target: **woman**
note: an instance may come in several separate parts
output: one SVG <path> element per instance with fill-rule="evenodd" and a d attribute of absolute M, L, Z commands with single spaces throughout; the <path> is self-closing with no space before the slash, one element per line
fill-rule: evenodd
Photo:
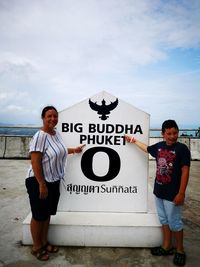
<path fill-rule="evenodd" d="M 49 257 L 48 253 L 54 253 L 58 252 L 58 247 L 54 246 L 48 242 L 47 238 L 50 220 L 50 216 L 56 214 L 60 194 L 59 189 L 60 181 L 64 176 L 64 171 L 67 154 L 78 153 L 82 151 L 84 145 L 81 145 L 75 148 L 68 148 L 67 151 L 59 133 L 54 129 L 58 122 L 58 113 L 55 107 L 51 106 L 48 106 L 43 109 L 41 116 L 43 123 L 43 127 L 34 135 L 30 144 L 31 165 L 28 171 L 26 179 L 26 185 L 31 207 L 32 215 L 30 227 L 33 243 L 33 245 L 31 253 L 38 259 L 42 261 L 47 261 Z"/>

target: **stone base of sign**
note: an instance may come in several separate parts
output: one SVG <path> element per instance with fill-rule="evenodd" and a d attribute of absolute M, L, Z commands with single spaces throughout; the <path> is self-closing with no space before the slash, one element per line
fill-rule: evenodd
<path fill-rule="evenodd" d="M 148 201 L 148 213 L 112 213 L 90 212 L 57 212 L 56 216 L 52 216 L 49 231 L 49 241 L 56 245 L 65 246 L 115 247 L 151 247 L 159 245 L 162 243 L 162 238 L 161 227 L 158 220 L 152 195 L 152 190 L 150 191 Z M 28 245 L 32 244 L 32 239 L 30 233 L 30 226 L 31 214 L 29 214 L 23 223 L 23 236 L 22 241 L 24 245 Z"/>

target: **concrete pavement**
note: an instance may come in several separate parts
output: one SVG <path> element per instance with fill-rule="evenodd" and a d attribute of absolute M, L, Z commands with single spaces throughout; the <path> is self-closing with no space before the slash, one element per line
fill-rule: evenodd
<path fill-rule="evenodd" d="M 163 257 L 156 257 L 151 255 L 148 248 L 118 248 L 72 247 L 61 247 L 57 254 L 51 254 L 48 262 L 41 262 L 34 258 L 30 253 L 31 246 L 23 246 L 21 242 L 22 238 L 22 223 L 24 219 L 30 211 L 28 198 L 24 184 L 25 175 L 29 164 L 29 160 L 0 160 L 0 250 L 0 267 L 37 267 L 41 266 L 54 267 L 127 267 L 169 267 L 173 266 L 173 256 Z M 190 179 L 187 190 L 187 195 L 185 203 L 183 216 L 185 227 L 185 232 L 184 242 L 187 255 L 187 262 L 186 267 L 195 267 L 199 266 L 200 258 L 200 209 L 199 205 L 200 197 L 200 184 L 199 180 L 200 166 L 200 161 L 192 161 Z M 150 183 L 152 183 L 155 170 L 155 161 L 149 161 L 149 171 Z"/>

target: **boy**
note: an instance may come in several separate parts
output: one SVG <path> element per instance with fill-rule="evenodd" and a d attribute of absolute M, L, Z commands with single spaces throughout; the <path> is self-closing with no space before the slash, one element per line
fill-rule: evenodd
<path fill-rule="evenodd" d="M 186 145 L 178 142 L 179 128 L 174 120 L 165 120 L 162 125 L 162 134 L 164 141 L 148 146 L 135 139 L 136 138 L 125 135 L 126 142 L 133 143 L 145 152 L 150 154 L 156 158 L 156 175 L 153 194 L 155 194 L 156 204 L 159 219 L 162 226 L 163 240 L 162 246 L 153 248 L 151 250 L 152 255 L 160 256 L 171 255 L 175 253 L 172 246 L 172 233 L 175 238 L 176 244 L 176 250 L 173 261 L 176 266 L 184 266 L 186 261 L 186 255 L 183 246 L 183 223 L 181 219 L 183 203 L 184 203 L 185 193 L 189 177 L 190 159 L 190 152 Z"/>

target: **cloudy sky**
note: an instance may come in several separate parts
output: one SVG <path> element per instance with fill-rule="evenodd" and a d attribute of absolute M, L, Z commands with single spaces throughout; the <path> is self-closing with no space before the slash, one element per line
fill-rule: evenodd
<path fill-rule="evenodd" d="M 175 119 L 181 127 L 199 127 L 200 91 L 200 0 L 194 0 L 55 0 L 0 0 L 0 123 L 31 124 L 40 124 L 40 117 L 41 109 L 46 105 L 53 104 L 60 111 L 87 98 L 104 91 L 117 97 L 150 114 L 151 127 L 159 127 L 163 120 L 171 118 Z"/>

